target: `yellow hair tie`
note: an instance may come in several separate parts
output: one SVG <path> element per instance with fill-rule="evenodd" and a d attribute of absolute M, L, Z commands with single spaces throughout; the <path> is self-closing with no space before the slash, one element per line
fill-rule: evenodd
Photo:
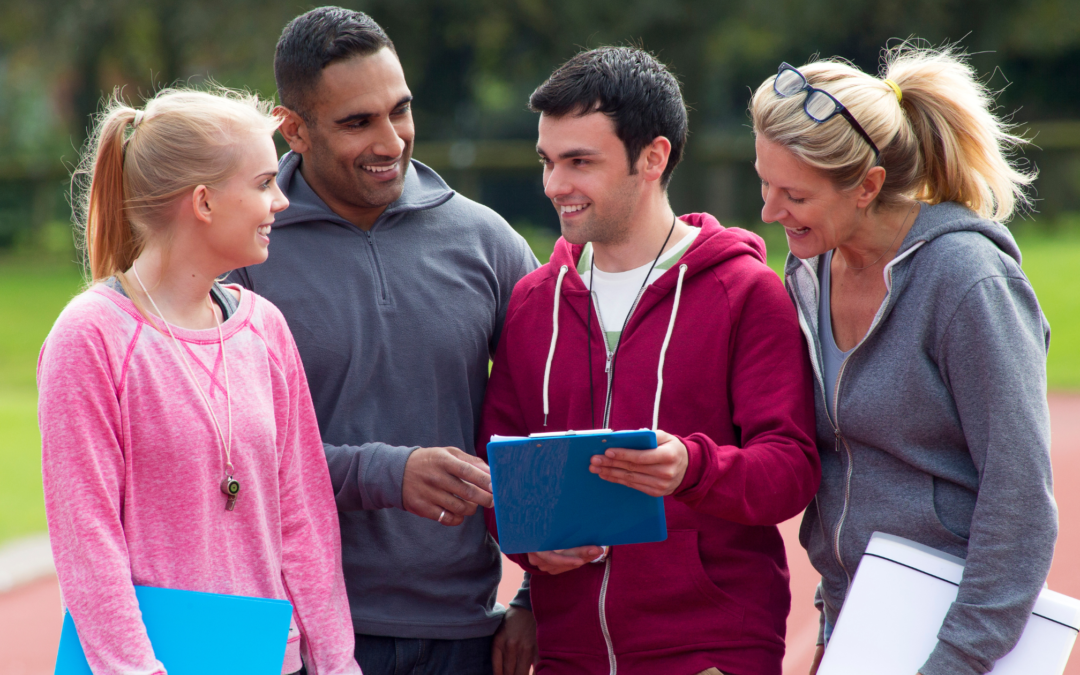
<path fill-rule="evenodd" d="M 885 79 L 884 82 L 887 85 L 893 90 L 896 96 L 898 104 L 902 103 L 902 93 L 900 88 L 895 82 L 890 79 Z"/>

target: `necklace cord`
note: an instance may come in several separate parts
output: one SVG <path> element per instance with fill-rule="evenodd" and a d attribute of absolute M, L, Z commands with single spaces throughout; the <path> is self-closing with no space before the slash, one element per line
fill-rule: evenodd
<path fill-rule="evenodd" d="M 225 453 L 226 465 L 226 473 L 231 475 L 233 468 L 231 461 L 232 420 L 231 407 L 231 389 L 229 381 L 227 362 L 221 322 L 211 305 L 217 327 L 225 377 L 228 417 L 228 442 L 222 432 L 221 427 L 207 395 L 199 383 L 192 368 L 184 355 L 179 342 L 172 330 L 171 326 L 148 291 L 140 276 L 133 262 L 132 270 L 141 288 L 166 328 L 180 359 L 208 409 Z"/>
<path fill-rule="evenodd" d="M 632 306 L 625 319 L 614 349 L 611 355 L 609 388 L 613 393 L 614 387 L 616 358 L 618 350 L 632 314 L 633 310 Z M 658 263 L 673 233 L 677 220 L 677 215 L 673 220 L 667 236 L 659 250 L 657 255 L 644 278 L 638 293 L 638 299 L 646 287 L 652 272 Z M 595 277 L 595 271 L 594 262 L 595 258 L 594 251 L 590 251 L 590 273 L 589 288 L 590 304 L 593 300 L 593 281 Z M 591 329 L 589 335 L 590 381 L 590 395 L 591 393 Z M 597 300 L 597 311 L 599 311 L 599 304 Z M 603 423 L 609 423 L 606 418 Z M 594 428 L 596 422 L 593 418 Z M 591 310 L 589 316 L 591 317 Z M 606 348 L 606 335 L 605 342 Z"/>
<path fill-rule="evenodd" d="M 591 323 L 592 309 L 590 307 L 587 313 L 587 348 L 589 381 L 590 407 L 590 420 L 592 429 L 596 429 L 595 416 L 594 393 L 594 387 L 592 365 L 591 340 Z M 590 270 L 589 300 L 590 306 L 592 303 L 592 273 Z"/>

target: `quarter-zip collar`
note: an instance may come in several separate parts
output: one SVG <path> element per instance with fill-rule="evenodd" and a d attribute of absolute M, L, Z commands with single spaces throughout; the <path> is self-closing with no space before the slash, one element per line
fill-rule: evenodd
<path fill-rule="evenodd" d="M 355 229 L 352 223 L 334 212 L 307 184 L 299 170 L 303 155 L 289 151 L 279 161 L 278 185 L 290 200 L 289 208 L 276 215 L 272 228 L 280 228 L 315 221 L 329 222 Z M 400 219 L 395 217 L 404 213 L 435 208 L 449 200 L 454 194 L 441 177 L 421 162 L 412 159 L 407 171 L 402 195 L 387 207 L 372 226 L 371 231 L 390 226 Z"/>

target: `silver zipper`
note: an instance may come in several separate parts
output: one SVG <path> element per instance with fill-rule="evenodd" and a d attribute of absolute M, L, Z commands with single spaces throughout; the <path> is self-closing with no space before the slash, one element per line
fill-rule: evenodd
<path fill-rule="evenodd" d="M 601 314 L 599 310 L 598 299 L 595 292 L 590 292 L 591 299 L 602 335 L 602 344 L 604 345 L 606 357 L 605 370 L 607 377 L 607 382 L 603 422 L 600 428 L 607 428 L 608 421 L 613 380 L 613 376 L 612 365 L 614 356 L 614 352 L 608 347 L 606 331 Z"/>
<path fill-rule="evenodd" d="M 886 267 L 888 274 L 888 288 L 872 324 L 858 344 L 854 346 L 841 365 L 836 377 L 836 387 L 833 392 L 833 414 L 829 416 L 827 404 L 825 408 L 825 416 L 833 428 L 833 434 L 836 439 L 835 449 L 839 454 L 841 442 L 848 457 L 848 466 L 843 487 L 843 506 L 840 510 L 840 516 L 833 531 L 833 554 L 851 586 L 851 574 L 840 555 L 840 535 L 848 515 L 848 503 L 851 499 L 851 476 L 854 471 L 854 461 L 848 441 L 840 430 L 840 380 L 847 367 L 852 354 L 861 347 L 881 322 L 882 309 L 889 306 L 889 299 L 892 295 L 892 269 L 894 265 L 913 253 L 926 242 L 919 242 L 905 251 L 903 255 L 893 258 Z M 796 307 L 799 317 L 799 324 L 810 346 L 820 342 L 822 338 L 811 334 L 810 325 L 802 308 L 802 302 L 797 302 Z M 821 387 L 822 395 L 825 395 L 824 379 L 817 359 L 811 359 L 814 373 Z M 820 289 L 821 285 L 807 260 L 801 260 L 814 282 L 814 289 Z M 794 284 L 798 294 L 798 284 Z"/>
<path fill-rule="evenodd" d="M 837 445 L 836 449 L 837 453 L 841 442 L 844 446 L 848 458 L 845 480 L 845 486 L 844 499 L 841 514 L 834 532 L 834 555 L 846 575 L 849 586 L 852 580 L 850 572 L 842 560 L 840 549 L 840 538 L 842 529 L 848 509 L 851 489 L 851 481 L 853 473 L 853 454 L 842 433 L 839 429 L 838 420 L 838 409 L 837 405 L 840 380 L 846 366 L 847 358 L 838 372 L 834 396 L 834 404 L 833 408 L 836 415 L 836 424 L 834 428 L 835 441 Z M 852 350 L 853 354 L 858 345 Z M 888 297 L 887 293 L 886 302 Z"/>
<path fill-rule="evenodd" d="M 600 593 L 599 606 L 599 614 L 602 633 L 605 641 L 608 655 L 609 665 L 609 675 L 616 675 L 617 671 L 617 662 L 613 646 L 606 619 L 606 611 L 605 607 L 606 595 L 610 573 L 611 559 L 611 550 L 609 549 L 608 556 L 605 562 L 605 570 Z"/>
<path fill-rule="evenodd" d="M 617 661 L 609 631 L 606 619 L 606 595 L 610 573 L 611 559 L 611 552 L 609 548 L 599 599 L 599 613 L 601 628 L 607 650 L 609 665 L 609 675 L 617 675 Z M 607 338 L 607 332 L 604 326 L 595 291 L 591 295 L 599 326 L 601 330 L 607 358 L 605 368 L 607 375 L 607 388 L 602 428 L 609 427 L 612 400 L 613 368 L 614 352 L 608 347 Z M 638 293 L 627 317 L 632 317 L 645 290 L 643 286 Z"/>
<path fill-rule="evenodd" d="M 380 260 L 376 250 L 373 234 L 370 230 L 365 232 L 375 272 L 379 293 L 379 300 L 380 304 L 384 304 L 388 303 L 388 286 Z"/>
<path fill-rule="evenodd" d="M 607 356 L 607 360 L 605 368 L 607 375 L 607 388 L 606 392 L 605 405 L 602 428 L 609 428 L 612 401 L 613 371 L 613 364 L 615 353 L 608 348 L 607 335 L 599 309 L 598 299 L 593 291 L 592 296 L 599 326 L 601 329 L 603 342 Z M 629 312 L 628 317 L 632 317 L 644 293 L 645 289 L 643 286 L 639 291 Z M 626 321 L 626 325 L 629 326 L 629 321 Z"/>
<path fill-rule="evenodd" d="M 913 246 L 901 256 L 895 258 L 886 265 L 887 279 L 887 292 L 871 325 L 867 332 L 846 357 L 838 372 L 834 394 L 833 417 L 829 416 L 827 408 L 826 414 L 833 426 L 835 437 L 838 445 L 842 442 L 848 459 L 845 480 L 845 489 L 842 510 L 834 532 L 833 542 L 834 556 L 846 575 L 849 587 L 852 581 L 851 575 L 842 559 L 840 549 L 840 541 L 842 530 L 848 510 L 851 490 L 851 481 L 853 473 L 853 456 L 850 446 L 839 427 L 839 410 L 838 403 L 841 380 L 851 356 L 858 350 L 873 333 L 884 315 L 883 309 L 887 307 L 891 297 L 892 287 L 892 269 L 895 264 L 921 247 L 922 242 Z M 839 453 L 839 446 L 835 449 Z"/>

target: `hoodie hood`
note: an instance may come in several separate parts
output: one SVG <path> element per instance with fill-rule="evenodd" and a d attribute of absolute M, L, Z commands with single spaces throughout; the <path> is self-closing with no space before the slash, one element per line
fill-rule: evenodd
<path fill-rule="evenodd" d="M 757 234 L 738 228 L 724 228 L 716 218 L 707 213 L 693 213 L 679 217 L 682 221 L 702 230 L 678 262 L 687 266 L 686 276 L 690 278 L 716 265 L 739 256 L 748 255 L 764 264 L 766 257 L 765 243 Z M 571 271 L 575 269 L 585 246 L 570 243 L 561 237 L 556 243 L 551 259 L 551 264 L 556 270 L 565 264 Z M 665 274 L 653 284 L 658 288 L 666 289 L 674 287 L 678 266 L 674 266 L 670 274 Z M 582 288 L 583 284 L 575 273 Z"/>
<path fill-rule="evenodd" d="M 277 228 L 317 220 L 352 226 L 350 222 L 334 212 L 310 187 L 299 171 L 303 156 L 290 150 L 279 161 L 278 185 L 290 201 L 289 207 L 277 215 L 273 227 Z M 397 214 L 434 208 L 443 204 L 455 194 L 437 173 L 413 158 L 406 172 L 404 186 L 401 196 L 389 205 L 376 221 L 376 226 Z"/>
<path fill-rule="evenodd" d="M 883 272 L 887 293 L 863 341 L 871 336 L 878 325 L 888 319 L 898 299 L 912 283 L 918 283 L 911 271 L 919 250 L 932 250 L 943 252 L 959 239 L 948 235 L 965 235 L 971 233 L 990 242 L 1019 267 L 1021 259 L 1020 250 L 1008 229 L 999 223 L 982 218 L 965 206 L 954 202 L 945 202 L 934 205 L 924 204 L 892 261 L 885 265 Z M 819 278 L 822 255 L 800 260 L 789 252 L 785 266 L 785 282 L 799 312 L 801 326 L 810 348 L 810 357 L 819 386 L 823 392 L 822 367 L 822 347 L 818 338 Z M 962 283 L 971 270 L 964 270 L 961 262 L 953 259 L 941 266 L 939 273 L 954 277 L 955 283 Z"/>
<path fill-rule="evenodd" d="M 659 359 L 652 417 L 652 429 L 657 429 L 664 382 L 663 373 L 665 360 L 679 308 L 684 282 L 720 264 L 741 256 L 749 256 L 759 263 L 765 264 L 765 246 L 763 240 L 755 234 L 736 228 L 724 228 L 711 214 L 695 213 L 681 217 L 684 222 L 701 230 L 695 240 L 674 266 L 648 286 L 659 292 L 646 293 L 644 288 L 633 308 L 627 330 L 642 319 L 638 315 L 645 315 L 673 291 L 673 300 L 664 338 L 659 350 Z M 550 268 L 556 275 L 553 303 L 553 324 L 544 372 L 542 401 L 545 424 L 550 410 L 549 392 L 551 371 L 559 337 L 559 317 L 564 285 L 574 293 L 588 292 L 576 268 L 585 245 L 573 245 L 561 237 L 557 242 L 551 258 Z M 610 407 L 606 406 L 602 426 L 606 427 L 609 422 Z M 614 369 L 614 355 L 610 367 Z"/>
<path fill-rule="evenodd" d="M 936 205 L 923 204 L 919 214 L 905 238 L 895 257 L 899 259 L 906 257 L 911 250 L 945 235 L 957 232 L 974 232 L 982 235 L 994 243 L 1001 251 L 1015 260 L 1018 266 L 1021 262 L 1021 253 L 1011 233 L 1004 225 L 981 217 L 965 206 L 955 202 L 944 202 Z M 791 274 L 804 262 L 789 253 L 785 266 L 785 275 Z M 804 260 L 816 271 L 820 255 Z"/>

